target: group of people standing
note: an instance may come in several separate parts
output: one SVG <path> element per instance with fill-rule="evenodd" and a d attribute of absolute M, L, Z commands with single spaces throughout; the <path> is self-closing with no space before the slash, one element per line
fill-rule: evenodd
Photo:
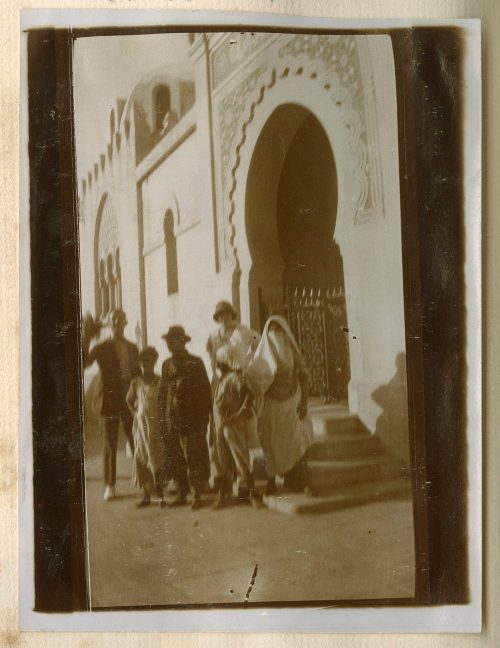
<path fill-rule="evenodd" d="M 92 339 L 98 335 L 101 327 L 89 314 L 83 320 L 83 352 L 84 368 L 98 362 L 102 388 L 101 427 L 103 436 L 104 500 L 115 498 L 117 440 L 120 420 L 133 456 L 132 480 L 143 492 L 138 507 L 148 506 L 156 494 L 162 506 L 184 506 L 191 491 L 191 508 L 201 507 L 201 498 L 210 477 L 210 450 L 215 471 L 217 494 L 214 509 L 222 508 L 228 502 L 236 479 L 240 493 L 256 507 L 262 506 L 262 495 L 256 490 L 251 460 L 251 449 L 260 446 L 264 455 L 267 477 L 266 495 L 276 493 L 276 476 L 283 476 L 285 488 L 294 491 L 307 490 L 307 452 L 312 440 L 312 426 L 307 413 L 308 391 L 308 373 L 296 342 L 285 317 L 271 316 L 266 323 L 262 335 L 237 322 L 236 312 L 230 303 L 224 301 L 217 304 L 213 317 L 218 326 L 209 336 L 206 348 L 211 360 L 213 380 L 209 381 L 203 360 L 187 352 L 186 345 L 191 340 L 182 326 L 171 326 L 164 337 L 171 356 L 162 364 L 161 377 L 154 372 L 159 353 L 150 345 L 139 352 L 137 346 L 125 339 L 126 314 L 118 309 L 111 316 L 111 338 L 90 348 Z M 163 498 L 166 486 L 173 497 Z"/>

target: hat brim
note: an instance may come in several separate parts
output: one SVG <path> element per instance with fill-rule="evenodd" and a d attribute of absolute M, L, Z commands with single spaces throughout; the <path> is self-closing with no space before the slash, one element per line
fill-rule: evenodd
<path fill-rule="evenodd" d="M 223 308 L 218 310 L 214 312 L 213 318 L 214 322 L 218 323 L 220 316 L 226 312 L 231 314 L 234 320 L 238 317 L 235 311 L 231 309 L 227 308 Z"/>
<path fill-rule="evenodd" d="M 192 338 L 190 336 L 186 335 L 170 334 L 171 335 L 166 334 L 161 336 L 163 337 L 162 338 L 168 341 L 170 339 L 177 338 L 181 339 L 185 342 L 189 342 Z"/>

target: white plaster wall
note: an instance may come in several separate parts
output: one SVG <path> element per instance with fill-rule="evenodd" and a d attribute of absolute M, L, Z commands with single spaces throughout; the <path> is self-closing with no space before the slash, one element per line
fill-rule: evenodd
<path fill-rule="evenodd" d="M 205 350 L 206 343 L 209 333 L 214 326 L 212 315 L 216 298 L 215 276 L 207 270 L 211 250 L 207 247 L 202 228 L 199 224 L 179 234 L 177 241 L 177 247 L 179 274 L 179 293 L 167 296 L 166 283 L 166 253 L 164 243 L 145 257 L 146 293 L 148 332 L 148 343 L 156 347 L 160 355 L 160 362 L 167 357 L 168 351 L 162 336 L 171 325 L 179 324 L 185 327 L 186 331 L 193 339 L 188 346 L 190 352 L 203 357 L 208 369 L 209 365 Z"/>
<path fill-rule="evenodd" d="M 372 393 L 379 387 L 391 381 L 391 389 L 406 414 L 406 375 L 396 375 L 395 359 L 406 350 L 405 335 L 402 261 L 398 139 L 396 93 L 392 48 L 389 40 L 367 38 L 367 42 L 373 74 L 377 116 L 376 122 L 381 166 L 383 205 L 383 217 L 353 229 L 348 233 L 344 250 L 350 250 L 344 255 L 346 286 L 351 299 L 350 342 L 353 349 L 352 360 L 360 365 L 356 379 L 350 387 L 351 404 L 367 427 L 374 432 L 382 408 L 372 399 Z"/>
<path fill-rule="evenodd" d="M 211 231 L 213 221 L 210 199 L 203 190 L 207 183 L 198 183 L 198 140 L 195 132 L 155 169 L 142 183 L 143 213 L 145 248 L 144 262 L 145 268 L 146 302 L 148 344 L 156 346 L 162 360 L 169 354 L 161 336 L 172 324 L 182 324 L 193 339 L 189 346 L 190 351 L 207 359 L 205 352 L 206 340 L 213 324 L 211 318 L 217 293 L 213 261 L 213 238 L 206 234 Z M 169 208 L 174 212 L 177 251 L 179 292 L 172 295 L 167 295 L 166 267 L 166 254 L 163 225 L 165 213 Z"/>
<path fill-rule="evenodd" d="M 396 357 L 405 350 L 403 298 L 401 279 L 402 272 L 401 257 L 395 249 L 400 237 L 399 223 L 394 219 L 389 218 L 369 226 L 365 226 L 350 243 L 351 251 L 345 272 L 349 277 L 349 294 L 356 317 L 355 321 L 349 324 L 350 344 L 356 351 L 356 361 L 360 363 L 356 381 L 351 384 L 351 403 L 366 426 L 373 431 L 381 409 L 370 396 L 374 390 L 394 379 L 396 371 L 395 364 Z M 398 381 L 400 389 L 406 390 L 406 378 L 402 375 Z"/>
<path fill-rule="evenodd" d="M 201 219 L 198 183 L 199 154 L 198 154 L 196 132 L 195 132 L 158 165 L 147 177 L 142 184 L 143 202 L 144 246 L 145 254 L 151 248 L 157 245 L 164 238 L 164 218 L 168 209 L 172 209 L 175 219 L 175 229 L 176 233 L 192 226 Z"/>
<path fill-rule="evenodd" d="M 165 355 L 166 349 L 165 343 L 160 336 L 167 331 L 170 322 L 176 321 L 178 317 L 178 294 L 167 296 L 166 267 L 166 255 L 164 243 L 145 257 L 146 308 L 148 328 L 148 344 L 154 346 L 160 354 L 161 358 Z"/>

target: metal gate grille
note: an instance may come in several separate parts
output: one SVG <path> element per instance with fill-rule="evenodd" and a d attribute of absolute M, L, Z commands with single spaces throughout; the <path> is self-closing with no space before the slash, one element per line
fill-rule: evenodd
<path fill-rule="evenodd" d="M 266 320 L 268 315 L 280 313 L 286 317 L 290 324 L 310 374 L 310 396 L 320 397 L 326 402 L 335 402 L 347 400 L 347 388 L 350 377 L 347 322 L 345 298 L 345 293 L 342 289 L 298 288 L 285 287 L 282 301 L 260 311 Z"/>

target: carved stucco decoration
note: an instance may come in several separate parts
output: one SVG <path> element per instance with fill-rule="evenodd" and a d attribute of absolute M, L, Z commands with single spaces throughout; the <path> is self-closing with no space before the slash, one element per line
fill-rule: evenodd
<path fill-rule="evenodd" d="M 239 152 L 245 141 L 246 131 L 253 119 L 255 111 L 267 92 L 282 78 L 292 73 L 287 66 L 292 59 L 308 60 L 312 67 L 316 61 L 321 61 L 322 70 L 327 69 L 330 83 L 324 84 L 325 74 L 308 74 L 312 78 L 318 78 L 318 91 L 326 92 L 331 102 L 339 108 L 344 127 L 348 130 L 351 151 L 356 161 L 356 179 L 360 187 L 360 192 L 354 224 L 359 225 L 383 216 L 383 201 L 381 169 L 373 75 L 366 41 L 351 36 L 295 35 L 277 51 L 277 61 L 269 57 L 268 62 L 254 70 L 221 101 L 219 112 L 219 125 L 223 202 L 219 222 L 219 256 L 222 267 L 235 262 L 238 267 L 237 251 L 234 247 L 234 227 L 232 220 L 234 209 L 233 197 L 236 186 L 236 173 L 240 159 Z"/>
<path fill-rule="evenodd" d="M 228 193 L 228 184 L 231 177 L 229 173 L 231 161 L 231 153 L 234 145 L 241 116 L 248 103 L 248 97 L 255 89 L 261 77 L 267 69 L 267 65 L 262 65 L 250 74 L 222 100 L 220 110 L 220 120 L 219 125 L 221 156 L 223 199 L 223 207 L 222 214 L 219 213 L 219 257 L 223 266 L 230 260 L 232 249 L 232 238 L 233 234 L 229 216 L 230 210 L 230 201 Z"/>
<path fill-rule="evenodd" d="M 212 87 L 215 89 L 252 53 L 262 44 L 270 38 L 271 34 L 263 32 L 245 32 L 243 33 L 232 33 L 213 54 L 212 63 Z"/>
<path fill-rule="evenodd" d="M 279 50 L 280 56 L 292 55 L 296 56 L 305 55 L 311 60 L 320 59 L 334 71 L 340 83 L 350 96 L 350 112 L 355 115 L 360 129 L 351 132 L 351 144 L 357 153 L 358 163 L 357 168 L 362 189 L 355 222 L 359 224 L 383 215 L 382 183 L 373 74 L 366 39 L 361 38 L 356 40 L 353 36 L 306 36 L 294 36 L 290 42 Z M 345 126 L 349 126 L 349 116 L 346 114 Z"/>

